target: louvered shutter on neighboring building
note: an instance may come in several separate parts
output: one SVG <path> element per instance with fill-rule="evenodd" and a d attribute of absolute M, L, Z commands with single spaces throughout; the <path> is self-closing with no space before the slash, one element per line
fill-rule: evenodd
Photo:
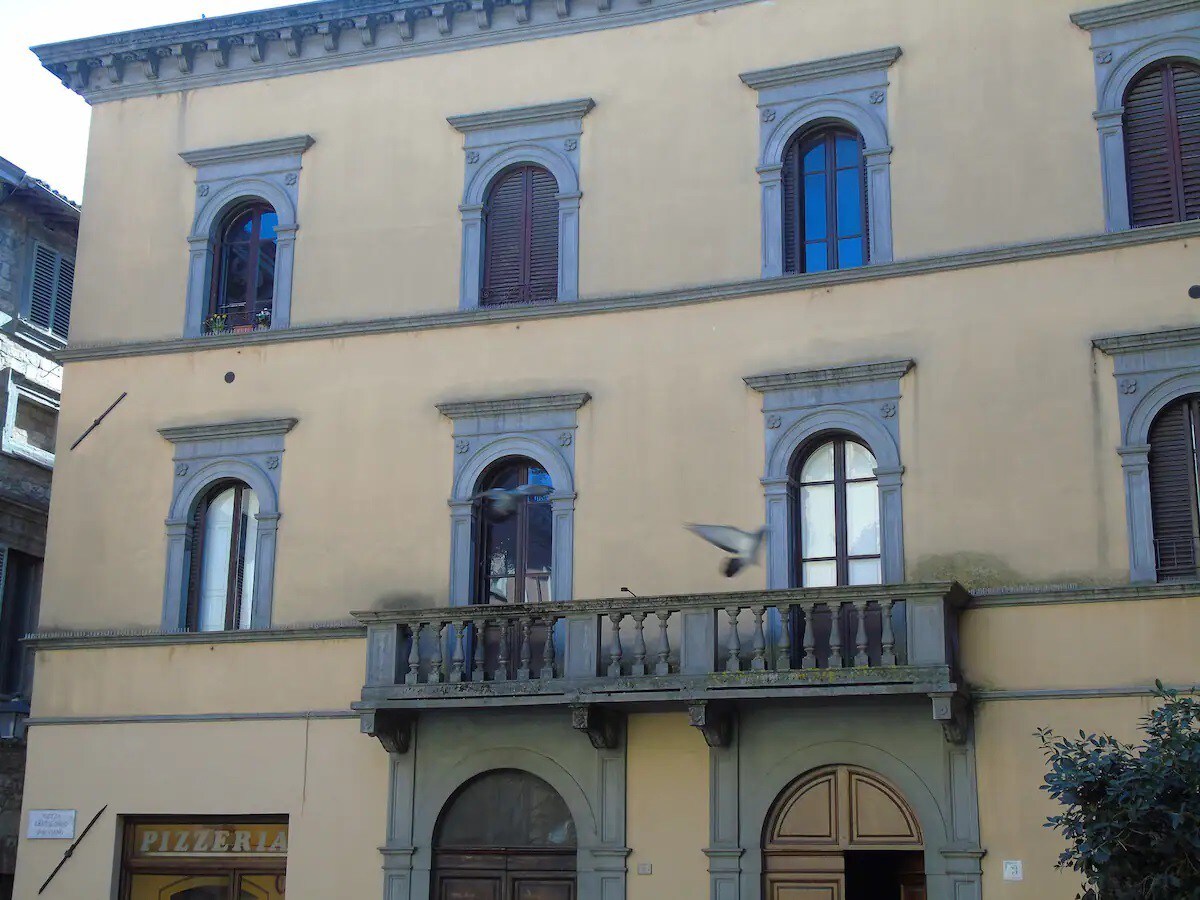
<path fill-rule="evenodd" d="M 74 261 L 44 245 L 35 242 L 30 289 L 29 319 L 35 324 L 65 339 L 68 335 L 72 302 L 74 275 Z"/>
<path fill-rule="evenodd" d="M 1156 419 L 1150 430 L 1149 472 L 1152 516 L 1158 576 L 1160 580 L 1194 576 L 1197 570 L 1195 450 L 1196 400 L 1190 399 L 1170 405 Z"/>
<path fill-rule="evenodd" d="M 1200 218 L 1200 67 L 1176 61 L 1158 63 L 1134 80 L 1125 96 L 1124 128 L 1131 225 L 1136 228 Z"/>
<path fill-rule="evenodd" d="M 558 271 L 558 215 L 557 184 L 552 174 L 539 166 L 522 166 L 501 174 L 489 193 L 486 211 L 484 288 L 481 301 L 485 305 L 554 301 L 557 297 Z"/>

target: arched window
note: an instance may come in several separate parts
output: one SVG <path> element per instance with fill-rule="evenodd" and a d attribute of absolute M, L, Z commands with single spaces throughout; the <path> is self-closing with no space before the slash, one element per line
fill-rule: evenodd
<path fill-rule="evenodd" d="M 1125 94 L 1123 118 L 1131 225 L 1135 227 L 1158 225 L 1200 218 L 1200 66 L 1190 62 L 1168 60 L 1158 62 L 1139 73 L 1130 84 Z"/>
<path fill-rule="evenodd" d="M 858 267 L 868 262 L 868 247 L 865 172 L 862 136 L 851 129 L 838 125 L 799 133 L 792 138 L 784 152 L 783 165 L 783 237 L 784 272 L 803 273 Z"/>
<path fill-rule="evenodd" d="M 1152 518 L 1157 576 L 1160 581 L 1181 578 L 1194 578 L 1197 574 L 1198 517 L 1197 512 L 1197 450 L 1200 431 L 1200 397 L 1192 396 L 1174 402 L 1161 411 L 1149 429 L 1149 472 Z"/>
<path fill-rule="evenodd" d="M 523 497 L 516 501 L 515 510 L 507 511 L 486 499 L 478 501 L 477 522 L 475 603 L 531 603 L 551 601 L 553 513 L 549 497 Z M 532 460 L 521 457 L 511 457 L 500 461 L 485 472 L 478 487 L 480 493 L 493 489 L 510 490 L 529 484 L 553 486 L 548 471 Z"/>
<path fill-rule="evenodd" d="M 214 249 L 214 271 L 205 330 L 211 332 L 265 328 L 271 323 L 275 284 L 276 232 L 278 217 L 271 204 L 257 200 L 237 207 L 224 219 L 217 232 Z"/>
<path fill-rule="evenodd" d="M 490 306 L 552 302 L 557 299 L 558 287 L 559 209 L 557 181 L 549 171 L 537 165 L 519 165 L 503 171 L 490 186 L 485 204 L 484 271 L 481 305 Z"/>
<path fill-rule="evenodd" d="M 799 454 L 794 476 L 797 483 L 797 500 L 794 518 L 797 532 L 796 575 L 799 584 L 804 587 L 881 584 L 880 506 L 875 457 L 867 447 L 848 435 L 833 435 L 819 440 Z"/>
<path fill-rule="evenodd" d="M 255 518 L 259 510 L 258 499 L 249 486 L 237 481 L 224 481 L 215 485 L 202 496 L 194 511 L 191 523 L 192 545 L 187 617 L 188 629 L 194 631 L 217 631 L 251 628 L 258 532 Z"/>

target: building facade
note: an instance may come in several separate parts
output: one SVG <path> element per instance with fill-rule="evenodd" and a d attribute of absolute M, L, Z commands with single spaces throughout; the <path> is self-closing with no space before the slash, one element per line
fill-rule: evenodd
<path fill-rule="evenodd" d="M 1192 685 L 1198 646 L 1196 444 L 1200 367 L 1195 243 L 1200 232 L 1200 2 L 1146 0 L 1086 11 L 1070 1 L 853 0 L 333 0 L 35 48 L 47 68 L 94 105 L 79 266 L 87 292 L 65 352 L 64 433 L 77 434 L 125 397 L 57 468 L 42 609 L 25 810 L 74 810 L 78 848 L 52 881 L 53 897 L 684 900 L 1069 898 L 1079 885 L 1056 869 L 1036 726 L 1133 731 L 1155 681 Z M 30 897 L 61 859 L 66 840 L 22 839 L 16 893 Z M 681 527 L 696 522 L 737 526 L 708 532 L 732 557 Z"/>
<path fill-rule="evenodd" d="M 7 160 L 0 158 L 0 327 L 0 394 L 3 398 L 4 421 L 0 431 L 0 896 L 11 896 L 18 839 L 26 752 L 24 724 L 29 714 L 33 653 L 20 642 L 25 633 L 36 630 L 63 369 L 52 356 L 66 346 L 71 310 L 80 207 Z"/>

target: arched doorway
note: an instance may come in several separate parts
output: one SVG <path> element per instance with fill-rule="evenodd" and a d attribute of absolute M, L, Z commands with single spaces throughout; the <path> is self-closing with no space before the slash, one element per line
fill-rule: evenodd
<path fill-rule="evenodd" d="M 831 766 L 806 774 L 782 792 L 767 818 L 763 841 L 765 900 L 926 900 L 923 858 L 923 838 L 918 820 L 898 790 L 870 771 L 848 766 Z"/>
<path fill-rule="evenodd" d="M 574 900 L 576 893 L 576 833 L 573 819 L 562 797 L 546 782 L 526 772 L 511 769 L 488 772 L 462 786 L 443 809 L 435 835 L 433 899 L 438 900 Z"/>

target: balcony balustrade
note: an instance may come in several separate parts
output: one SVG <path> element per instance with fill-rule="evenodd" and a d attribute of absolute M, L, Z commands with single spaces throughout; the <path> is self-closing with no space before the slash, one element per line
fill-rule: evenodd
<path fill-rule="evenodd" d="M 687 706 L 698 727 L 709 717 L 721 727 L 718 712 L 737 700 L 924 693 L 934 699 L 934 718 L 952 721 L 962 696 L 957 679 L 957 621 L 968 594 L 957 584 L 912 584 L 595 600 L 547 604 L 463 606 L 421 610 L 380 610 L 354 613 L 368 629 L 367 677 L 359 704 L 364 730 L 382 737 L 383 721 L 402 722 L 415 711 L 560 704 L 572 708 L 576 726 L 597 738 L 591 727 L 619 708 Z"/>

